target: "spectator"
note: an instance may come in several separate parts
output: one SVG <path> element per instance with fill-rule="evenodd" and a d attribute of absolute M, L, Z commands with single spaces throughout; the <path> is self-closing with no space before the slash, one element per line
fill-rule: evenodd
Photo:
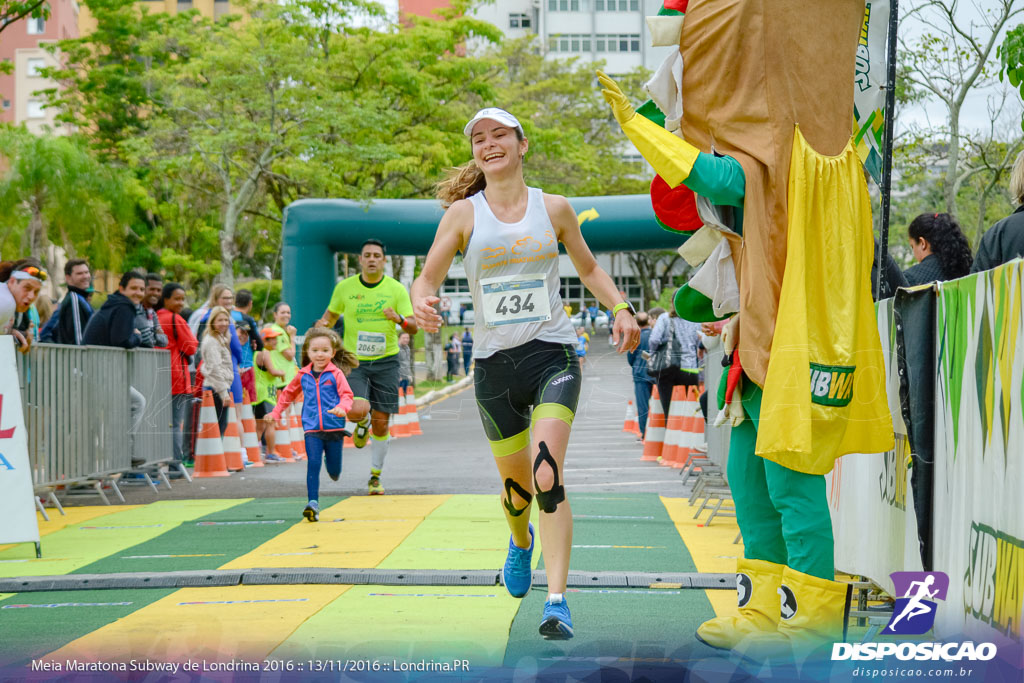
<path fill-rule="evenodd" d="M 232 396 L 235 406 L 236 417 L 240 420 L 241 408 L 243 401 L 242 386 L 240 368 L 243 353 L 241 343 L 238 337 L 236 327 L 229 313 L 229 328 L 228 337 L 232 360 L 233 376 L 231 387 Z M 216 307 L 220 307 L 230 312 L 234 305 L 234 291 L 225 285 L 220 284 L 213 286 L 207 305 L 207 311 L 199 321 L 197 338 L 202 340 L 205 336 L 205 330 L 208 324 L 210 312 Z M 200 347 L 200 357 L 202 353 L 202 347 Z"/>
<path fill-rule="evenodd" d="M 236 293 L 231 317 L 235 324 L 241 346 L 241 359 L 239 363 L 239 374 L 243 389 L 247 392 L 250 402 L 255 400 L 256 392 L 255 386 L 254 363 L 255 354 L 263 350 L 264 346 L 257 323 L 250 314 L 253 306 L 253 299 L 251 291 L 242 289 Z M 241 339 L 244 333 L 246 340 Z"/>
<path fill-rule="evenodd" d="M 92 295 L 90 267 L 85 259 L 71 259 L 64 265 L 65 283 L 68 291 L 59 306 L 57 312 L 41 330 L 40 341 L 44 342 L 71 345 L 81 345 L 85 328 L 94 311 L 89 301 Z"/>
<path fill-rule="evenodd" d="M 207 325 L 201 342 L 202 368 L 204 379 L 204 388 L 212 391 L 221 437 L 226 431 L 228 415 L 225 405 L 230 393 L 234 377 L 232 356 L 230 348 L 230 338 L 231 316 L 227 309 L 219 305 L 211 308 Z"/>
<path fill-rule="evenodd" d="M 253 409 L 257 425 L 257 436 L 266 443 L 265 459 L 272 462 L 284 461 L 275 452 L 275 429 L 267 429 L 268 423 L 262 419 L 275 408 L 277 389 L 284 387 L 285 372 L 274 366 L 274 360 L 271 355 L 276 348 L 281 332 L 273 326 L 265 326 L 262 331 L 264 350 L 254 355 L 254 371 L 256 390 Z"/>
<path fill-rule="evenodd" d="M 271 354 L 275 367 L 286 370 L 285 383 L 281 386 L 286 386 L 299 370 L 295 361 L 295 340 L 297 333 L 296 328 L 290 324 L 291 316 L 290 305 L 280 300 L 273 308 L 274 322 L 271 326 L 278 331 L 279 335 L 276 348 Z M 286 360 L 288 364 L 280 362 Z"/>
<path fill-rule="evenodd" d="M 640 342 L 634 350 L 627 353 L 627 359 L 632 369 L 632 373 L 640 433 L 640 441 L 645 438 L 649 407 L 649 403 L 655 381 L 653 377 L 648 374 L 647 362 L 642 354 L 649 350 L 649 340 L 651 333 L 649 315 L 645 312 L 637 312 L 636 321 L 641 331 Z"/>
<path fill-rule="evenodd" d="M 457 375 L 458 371 L 461 353 L 461 344 L 457 333 L 452 333 L 448 342 L 444 348 L 447 359 L 447 368 L 446 381 L 452 382 Z"/>
<path fill-rule="evenodd" d="M 462 338 L 462 352 L 463 358 L 464 374 L 468 376 L 472 360 L 473 338 L 469 328 L 465 326 Z"/>
<path fill-rule="evenodd" d="M 909 237 L 914 256 L 918 263 L 904 272 L 907 283 L 911 286 L 936 281 L 943 281 L 958 278 L 968 274 L 971 268 L 972 258 L 969 242 L 952 216 L 945 213 L 926 213 L 918 216 L 913 220 L 908 228 Z"/>
<path fill-rule="evenodd" d="M 54 311 L 53 307 L 54 303 L 49 295 L 38 296 L 34 304 L 38 318 L 37 324 L 41 328 L 45 326 L 52 319 Z"/>
<path fill-rule="evenodd" d="M 48 277 L 46 272 L 36 259 L 23 259 L 16 262 L 8 262 L 0 263 L 0 334 L 11 334 L 20 352 L 27 353 L 31 348 L 30 320 L 28 312 Z"/>
<path fill-rule="evenodd" d="M 585 328 L 579 325 L 576 329 L 577 340 L 576 353 L 580 362 L 580 370 L 582 372 L 586 365 L 586 357 L 589 347 L 589 340 Z M 581 309 L 584 311 L 587 309 L 583 308 Z"/>
<path fill-rule="evenodd" d="M 157 313 L 161 327 L 166 333 L 168 343 L 163 348 L 169 349 L 171 360 L 172 429 L 173 455 L 176 461 L 186 461 L 185 442 L 190 443 L 191 439 L 185 440 L 185 435 L 192 432 L 191 418 L 193 395 L 193 389 L 189 367 L 191 356 L 195 354 L 198 348 L 198 342 L 188 325 L 187 321 L 180 315 L 185 303 L 185 290 L 179 283 L 169 282 L 161 290 L 161 304 Z"/>
<path fill-rule="evenodd" d="M 160 303 L 163 285 L 161 276 L 153 273 L 146 274 L 144 294 L 141 302 L 136 308 L 136 327 L 139 331 L 141 340 L 139 346 L 143 348 L 167 348 L 168 340 L 161 327 L 156 310 Z"/>
<path fill-rule="evenodd" d="M 145 289 L 145 276 L 137 271 L 128 271 L 122 275 L 117 292 L 111 294 L 99 309 L 90 318 L 83 335 L 83 344 L 131 349 L 140 346 L 141 342 L 140 330 L 136 327 L 137 307 L 141 305 Z M 146 403 L 145 397 L 130 384 L 128 388 L 131 408 L 131 424 L 129 435 L 133 439 L 144 414 Z M 134 467 L 144 463 L 146 459 L 134 455 L 133 445 L 131 462 Z"/>
<path fill-rule="evenodd" d="M 903 273 L 895 262 L 888 250 L 884 251 L 884 269 L 882 275 L 881 292 L 878 291 L 878 265 L 881 252 L 879 241 L 875 238 L 874 245 L 874 251 L 871 274 L 872 298 L 876 301 L 883 300 L 894 296 L 898 288 L 909 286 Z"/>
<path fill-rule="evenodd" d="M 597 329 L 597 322 L 600 309 L 597 301 L 596 300 L 586 309 L 589 315 L 591 330 L 592 333 L 596 333 Z M 611 330 L 611 326 L 609 323 L 609 334 Z M 611 320 L 610 316 L 608 320 Z"/>
<path fill-rule="evenodd" d="M 669 355 L 667 365 L 657 373 L 656 380 L 664 414 L 668 416 L 672 391 L 675 386 L 697 386 L 699 375 L 697 353 L 700 325 L 680 319 L 673 310 L 667 315 L 661 315 L 655 324 L 648 341 L 649 352 L 652 357 L 660 351 Z"/>
<path fill-rule="evenodd" d="M 399 387 L 404 394 L 405 389 L 414 385 L 413 366 L 413 352 L 410 345 L 411 341 L 410 335 L 403 331 L 399 336 L 398 342 L 399 348 L 398 358 L 399 364 Z"/>
<path fill-rule="evenodd" d="M 976 257 L 970 272 L 978 272 L 993 268 L 1017 257 L 1024 256 L 1024 152 L 1020 152 L 1016 158 L 1010 177 L 1009 190 L 1013 200 L 1018 206 L 1011 215 L 995 223 L 983 236 L 978 246 Z"/>
<path fill-rule="evenodd" d="M 444 326 L 448 326 L 450 323 L 450 316 L 452 304 L 450 297 L 446 296 L 442 296 L 440 300 L 440 313 L 444 322 Z"/>

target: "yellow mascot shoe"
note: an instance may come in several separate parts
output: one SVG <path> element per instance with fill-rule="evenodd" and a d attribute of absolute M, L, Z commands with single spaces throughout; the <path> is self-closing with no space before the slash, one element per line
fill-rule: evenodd
<path fill-rule="evenodd" d="M 736 581 L 739 616 L 726 616 L 713 618 L 700 626 L 696 633 L 697 639 L 710 646 L 721 649 L 733 649 L 739 642 L 756 633 L 765 632 L 774 633 L 780 619 L 778 594 L 785 566 L 761 560 L 739 559 L 737 563 Z"/>
<path fill-rule="evenodd" d="M 781 612 L 776 633 L 765 633 L 753 634 L 735 649 L 740 654 L 751 659 L 764 659 L 772 657 L 790 657 L 804 659 L 814 651 L 830 652 L 833 643 L 845 641 L 852 589 L 850 584 L 819 578 L 785 567 L 778 591 L 781 605 Z"/>

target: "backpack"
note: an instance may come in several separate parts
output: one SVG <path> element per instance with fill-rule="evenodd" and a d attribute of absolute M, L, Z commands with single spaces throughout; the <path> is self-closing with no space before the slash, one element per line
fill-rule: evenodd
<path fill-rule="evenodd" d="M 680 367 L 682 360 L 682 346 L 675 333 L 675 326 L 673 320 L 669 319 L 668 323 L 669 331 L 669 339 L 663 342 L 655 353 L 651 354 L 650 358 L 647 362 L 648 367 L 647 371 L 650 376 L 657 377 L 661 371 L 672 366 Z"/>

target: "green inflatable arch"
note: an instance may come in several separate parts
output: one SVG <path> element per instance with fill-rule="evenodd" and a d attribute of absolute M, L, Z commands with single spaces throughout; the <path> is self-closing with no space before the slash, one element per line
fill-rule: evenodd
<path fill-rule="evenodd" d="M 325 311 L 336 280 L 335 253 L 357 253 L 366 238 L 378 238 L 386 244 L 389 255 L 426 255 L 443 212 L 437 200 L 415 200 L 383 199 L 367 203 L 338 199 L 297 200 L 286 208 L 283 223 L 283 297 L 291 304 L 294 325 L 302 331 Z M 594 253 L 643 249 L 674 249 L 685 239 L 683 235 L 663 230 L 655 219 L 649 195 L 635 195 L 568 198 L 580 219 L 584 237 Z"/>

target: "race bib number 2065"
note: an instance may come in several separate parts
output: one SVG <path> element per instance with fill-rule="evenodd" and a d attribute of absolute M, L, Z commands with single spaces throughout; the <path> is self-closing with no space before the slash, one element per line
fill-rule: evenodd
<path fill-rule="evenodd" d="M 485 279 L 481 281 L 485 324 L 489 327 L 494 327 L 511 324 L 546 321 L 551 319 L 550 305 L 545 276 L 539 275 L 520 274 Z"/>

